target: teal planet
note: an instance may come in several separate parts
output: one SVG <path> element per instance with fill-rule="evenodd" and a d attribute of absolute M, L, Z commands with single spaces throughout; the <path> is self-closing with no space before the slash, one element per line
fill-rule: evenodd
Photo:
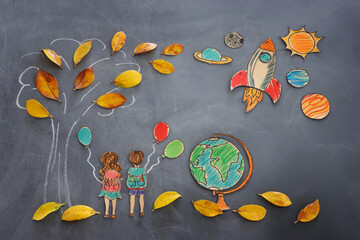
<path fill-rule="evenodd" d="M 291 86 L 292 85 L 293 87 L 300 88 L 306 86 L 309 82 L 310 78 L 308 73 L 305 70 L 301 69 L 294 69 L 290 71 L 289 71 L 287 75 L 287 80 Z"/>
<path fill-rule="evenodd" d="M 191 154 L 189 162 L 190 170 L 192 175 L 199 185 L 209 190 L 214 190 L 216 191 L 228 189 L 232 187 L 237 183 L 238 183 L 244 172 L 244 161 L 241 153 L 235 145 L 225 139 L 217 138 L 211 138 L 203 141 L 194 148 Z"/>
<path fill-rule="evenodd" d="M 213 48 L 207 48 L 203 50 L 202 55 L 203 59 L 213 61 L 220 61 L 222 57 L 219 51 Z"/>

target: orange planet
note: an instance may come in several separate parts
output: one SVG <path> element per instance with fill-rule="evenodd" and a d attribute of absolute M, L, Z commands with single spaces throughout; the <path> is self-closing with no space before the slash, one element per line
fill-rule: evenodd
<path fill-rule="evenodd" d="M 301 107 L 304 114 L 309 118 L 319 120 L 324 118 L 329 114 L 330 110 L 330 104 L 327 98 L 324 96 L 320 94 L 311 94 L 304 96 L 301 102 Z"/>

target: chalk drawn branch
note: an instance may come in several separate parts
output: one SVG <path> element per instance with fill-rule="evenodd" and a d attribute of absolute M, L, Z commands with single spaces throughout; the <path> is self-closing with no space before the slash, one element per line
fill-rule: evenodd
<path fill-rule="evenodd" d="M 43 191 L 43 201 L 44 203 L 48 201 L 48 190 L 51 176 L 55 179 L 54 182 L 57 183 L 57 201 L 62 202 L 61 192 L 65 192 L 65 200 L 68 205 L 72 207 L 69 182 L 68 169 L 68 164 L 69 154 L 68 150 L 71 136 L 72 136 L 74 129 L 79 120 L 86 115 L 89 110 L 92 109 L 95 104 L 94 102 L 89 106 L 69 103 L 65 92 L 62 92 L 63 100 L 63 115 L 80 112 L 80 114 L 71 125 L 68 130 L 63 148 L 59 147 L 59 132 L 67 127 L 61 126 L 63 123 L 57 122 L 56 124 L 53 118 L 50 119 L 51 133 L 52 140 L 44 178 Z M 37 89 L 29 80 L 25 81 L 24 79 L 29 79 L 28 72 L 35 70 L 39 72 L 40 66 L 29 66 L 20 74 L 18 80 L 20 87 L 15 100 L 16 107 L 22 110 L 26 110 L 26 106 L 23 102 L 22 96 L 25 90 L 31 91 L 29 93 L 35 93 Z M 102 45 L 102 52 L 107 48 L 104 42 L 96 38 L 91 38 L 81 41 L 70 38 L 58 38 L 51 41 L 50 46 L 60 41 L 67 41 L 75 43 L 79 45 L 87 41 L 92 40 L 97 42 Z M 96 181 L 101 182 L 96 175 L 96 169 L 90 160 L 91 158 L 91 151 L 88 147 L 88 156 L 86 160 L 92 170 L 92 174 Z M 81 98 L 79 102 L 81 102 L 89 96 L 103 81 L 99 81 L 96 85 L 89 89 Z M 93 67 L 100 63 L 107 64 L 110 59 L 111 58 L 108 57 L 99 59 L 90 64 L 88 68 Z M 37 52 L 31 52 L 21 56 L 20 60 L 36 55 L 45 55 L 39 51 Z M 132 101 L 128 104 L 124 106 L 120 106 L 119 109 L 124 109 L 132 106 L 136 102 L 136 98 L 132 94 Z M 117 110 L 113 109 L 108 113 L 104 113 L 96 112 L 101 117 L 108 117 L 114 114 Z M 82 111 L 69 111 L 68 108 L 74 106 L 87 107 Z M 138 68 L 139 73 L 140 71 L 140 67 L 137 63 L 129 62 L 115 64 L 115 66 L 124 65 L 136 65 Z M 61 55 L 59 55 L 69 72 L 72 71 L 67 62 Z M 114 88 L 107 93 L 109 93 L 117 90 L 120 88 Z M 51 196 L 49 199 L 55 199 L 55 196 Z M 123 55 L 126 58 L 125 52 L 121 51 Z M 53 169 L 57 167 L 57 172 Z M 61 153 L 61 149 L 63 149 L 63 154 Z M 57 175 L 56 178 L 52 175 Z M 62 163 L 63 168 L 60 167 Z M 58 161 L 56 165 L 54 164 Z"/>

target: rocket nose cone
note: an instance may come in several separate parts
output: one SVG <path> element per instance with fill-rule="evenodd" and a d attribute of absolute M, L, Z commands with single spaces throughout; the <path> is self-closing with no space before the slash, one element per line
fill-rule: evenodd
<path fill-rule="evenodd" d="M 268 39 L 261 44 L 259 48 L 263 49 L 264 50 L 275 52 L 275 47 L 270 37 L 269 39 Z"/>

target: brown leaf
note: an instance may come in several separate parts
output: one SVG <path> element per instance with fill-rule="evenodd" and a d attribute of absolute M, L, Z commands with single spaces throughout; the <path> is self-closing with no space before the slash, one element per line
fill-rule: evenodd
<path fill-rule="evenodd" d="M 78 63 L 87 55 L 90 50 L 92 46 L 92 40 L 89 40 L 89 41 L 82 43 L 76 50 L 73 57 L 74 65 L 74 69 Z"/>
<path fill-rule="evenodd" d="M 91 85 L 94 80 L 94 74 L 92 66 L 91 68 L 85 69 L 79 73 L 75 80 L 74 86 L 75 86 L 74 90 L 81 89 L 85 88 Z"/>
<path fill-rule="evenodd" d="M 99 105 L 99 106 L 110 109 L 116 108 L 122 105 L 126 102 L 127 99 L 122 95 L 117 93 L 108 93 L 104 95 L 103 95 L 96 100 L 92 101 L 95 102 Z"/>
<path fill-rule="evenodd" d="M 55 77 L 49 73 L 41 69 L 40 68 L 36 76 L 35 83 L 38 90 L 42 95 L 50 99 L 56 100 L 60 102 L 59 97 L 59 88 L 58 83 Z"/>
<path fill-rule="evenodd" d="M 116 52 L 120 50 L 124 45 L 126 41 L 126 36 L 124 32 L 122 30 L 121 32 L 117 32 L 113 37 L 111 44 L 113 52 L 110 54 L 112 55 Z"/>
<path fill-rule="evenodd" d="M 49 59 L 54 63 L 60 67 L 61 69 L 62 67 L 62 61 L 59 55 L 54 51 L 50 49 L 42 49 L 42 50 L 47 57 Z"/>
<path fill-rule="evenodd" d="M 157 59 L 152 62 L 150 62 L 157 71 L 164 74 L 169 74 L 173 72 L 175 70 L 172 64 L 166 61 L 161 59 Z"/>
<path fill-rule="evenodd" d="M 310 204 L 309 204 L 299 212 L 297 220 L 293 223 L 295 224 L 299 221 L 302 222 L 307 222 L 311 221 L 316 218 L 319 213 L 320 209 L 319 201 L 317 198 L 317 200 Z"/>
<path fill-rule="evenodd" d="M 163 54 L 171 56 L 177 55 L 181 53 L 184 49 L 184 46 L 180 44 L 174 44 L 167 46 L 161 54 Z"/>
<path fill-rule="evenodd" d="M 141 44 L 137 46 L 134 50 L 133 56 L 137 54 L 139 54 L 143 53 L 148 52 L 155 49 L 157 46 L 157 44 L 153 43 L 141 43 Z"/>

